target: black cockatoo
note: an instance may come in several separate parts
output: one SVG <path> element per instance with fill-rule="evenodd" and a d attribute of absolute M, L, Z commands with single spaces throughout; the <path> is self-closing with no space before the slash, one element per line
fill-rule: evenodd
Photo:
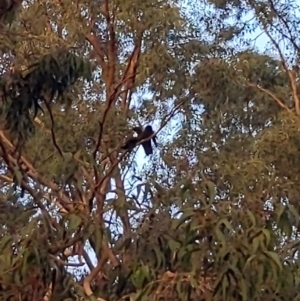
<path fill-rule="evenodd" d="M 154 134 L 154 132 L 151 125 L 147 125 L 144 130 L 142 128 L 138 127 L 133 128 L 133 132 L 134 131 L 138 134 L 137 137 L 134 137 L 130 138 L 126 141 L 125 145 L 120 148 L 131 151 L 140 141 L 150 137 L 150 136 Z M 152 148 L 151 141 L 152 139 L 156 147 L 157 147 L 156 137 L 154 135 L 152 138 L 148 140 L 143 142 L 142 145 L 147 156 L 154 153 Z"/>

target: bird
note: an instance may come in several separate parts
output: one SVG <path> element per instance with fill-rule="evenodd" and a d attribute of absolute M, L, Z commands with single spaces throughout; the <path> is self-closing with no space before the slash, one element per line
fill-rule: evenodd
<path fill-rule="evenodd" d="M 137 133 L 137 137 L 133 137 L 129 138 L 126 142 L 121 148 L 127 150 L 131 151 L 136 147 L 139 142 L 150 137 L 154 134 L 154 132 L 151 125 L 147 125 L 144 130 L 140 127 L 134 127 L 133 130 Z M 154 143 L 157 148 L 157 143 L 156 138 L 154 135 L 152 138 L 147 140 L 147 141 L 142 142 L 142 145 L 144 149 L 146 156 L 153 154 L 153 150 L 152 148 L 151 141 L 152 139 Z"/>

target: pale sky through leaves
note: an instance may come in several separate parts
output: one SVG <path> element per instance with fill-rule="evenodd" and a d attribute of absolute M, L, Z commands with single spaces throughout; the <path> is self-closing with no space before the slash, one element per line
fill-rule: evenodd
<path fill-rule="evenodd" d="M 251 46 L 261 52 L 265 52 L 269 41 L 269 39 L 265 33 L 261 29 L 257 28 L 254 32 L 245 36 L 246 39 L 250 39 L 253 41 Z M 146 157 L 143 149 L 140 145 L 137 150 L 135 149 L 136 154 L 135 156 L 135 160 L 137 163 L 137 168 L 140 172 L 142 170 L 144 165 L 150 163 L 149 160 L 151 160 L 151 156 Z M 175 128 L 176 122 L 176 118 L 174 118 L 168 123 L 168 127 L 167 131 L 169 136 L 173 134 L 174 135 L 176 131 Z M 184 9 L 186 14 L 191 3 L 191 0 L 182 1 Z M 160 120 L 156 120 L 153 122 L 149 122 L 153 127 L 156 132 L 160 124 Z M 127 174 L 125 182 L 125 188 L 132 184 L 127 180 L 131 178 L 132 174 L 128 173 Z M 159 142 L 165 139 L 165 134 L 163 131 L 158 134 L 158 142 Z M 153 156 L 159 155 L 159 149 L 153 147 L 154 152 Z M 144 93 L 143 97 L 151 98 L 151 93 Z M 245 17 L 245 20 L 249 20 L 254 16 L 249 15 Z M 94 263 L 96 263 L 96 259 L 94 256 L 90 256 Z M 134 97 L 136 102 L 141 101 L 139 97 Z M 147 124 L 140 119 L 141 124 L 144 126 Z M 109 198 L 113 197 L 110 193 L 108 197 Z M 300 0 L 296 2 L 300 4 Z M 196 17 L 192 15 L 191 18 Z M 79 269 L 85 268 L 84 266 Z"/>

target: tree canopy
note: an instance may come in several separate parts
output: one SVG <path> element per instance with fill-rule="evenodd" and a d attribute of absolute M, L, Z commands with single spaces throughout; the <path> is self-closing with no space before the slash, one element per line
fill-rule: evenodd
<path fill-rule="evenodd" d="M 223 0 L 189 1 L 146 0 L 142 1 L 70 1 L 27 1 L 7 0 L 0 4 L 0 119 L 0 184 L 0 299 L 32 301 L 78 300 L 125 301 L 170 300 L 242 300 L 299 300 L 300 190 L 299 185 L 300 163 L 299 36 L 299 4 L 289 1 L 233 1 Z M 124 149 L 124 143 L 132 138 L 134 128 L 153 126 L 158 145 L 153 145 L 153 154 L 146 156 L 139 144 L 154 138 L 150 137 Z M 258 49 L 254 42 L 257 32 L 267 40 L 264 49 Z"/>

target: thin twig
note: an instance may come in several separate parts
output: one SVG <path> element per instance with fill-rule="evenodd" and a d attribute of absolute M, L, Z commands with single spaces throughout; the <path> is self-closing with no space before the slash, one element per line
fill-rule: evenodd
<path fill-rule="evenodd" d="M 259 90 L 267 94 L 273 98 L 279 105 L 281 107 L 285 109 L 290 113 L 292 113 L 292 110 L 287 107 L 276 95 L 267 89 L 261 87 L 255 84 L 251 83 L 247 83 L 248 86 L 251 87 L 257 88 Z"/>

